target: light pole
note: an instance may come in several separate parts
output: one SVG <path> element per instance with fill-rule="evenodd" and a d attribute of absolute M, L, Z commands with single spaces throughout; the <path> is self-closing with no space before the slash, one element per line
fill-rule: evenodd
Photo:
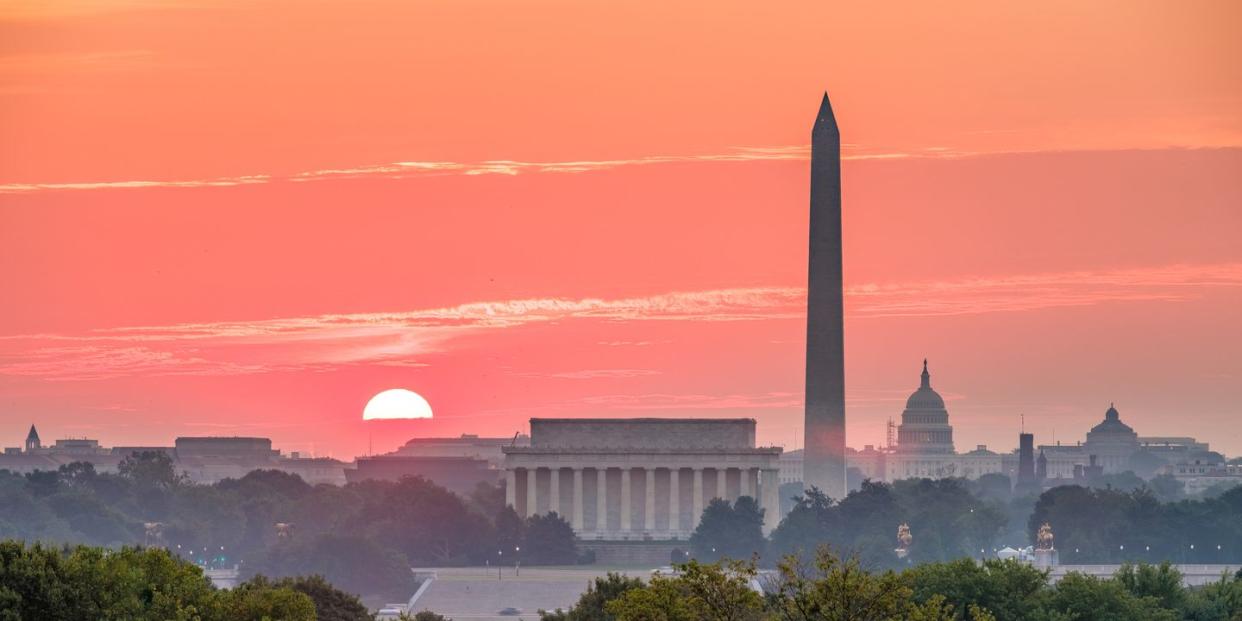
<path fill-rule="evenodd" d="M 502 562 L 503 550 L 498 550 L 498 561 L 497 565 L 498 573 L 498 580 L 502 580 Z"/>
<path fill-rule="evenodd" d="M 515 546 L 515 576 L 520 576 L 520 546 Z"/>

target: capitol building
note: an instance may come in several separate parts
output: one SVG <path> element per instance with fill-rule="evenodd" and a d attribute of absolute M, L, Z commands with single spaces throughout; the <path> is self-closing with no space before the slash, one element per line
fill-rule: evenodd
<path fill-rule="evenodd" d="M 933 478 L 956 477 L 977 478 L 983 474 L 1004 472 L 1002 456 L 982 446 L 963 454 L 956 453 L 953 438 L 953 430 L 943 398 L 931 386 L 927 360 L 925 358 L 918 389 L 908 397 L 897 431 L 897 443 L 884 458 L 883 478 L 889 481 L 908 478 Z"/>
<path fill-rule="evenodd" d="M 932 386 L 928 363 L 924 360 L 919 386 L 907 399 L 895 432 L 890 431 L 889 446 L 847 450 L 847 464 L 854 482 L 864 479 L 889 482 L 909 478 L 941 478 L 958 477 L 974 479 L 990 473 L 1004 474 L 1015 482 L 1019 480 L 1020 450 L 998 453 L 983 445 L 958 453 L 954 440 L 954 431 L 944 399 Z M 1031 476 L 1046 485 L 1075 481 L 1099 474 L 1114 474 L 1129 471 L 1144 472 L 1143 463 L 1148 464 L 1146 476 L 1166 471 L 1184 479 L 1179 464 L 1199 464 L 1200 459 L 1217 460 L 1207 444 L 1188 437 L 1143 437 L 1123 421 L 1115 405 L 1110 404 L 1102 420 L 1091 428 L 1084 440 L 1071 444 L 1052 443 L 1035 446 L 1028 442 Z M 780 480 L 782 484 L 801 481 L 801 450 L 786 451 L 780 458 Z"/>

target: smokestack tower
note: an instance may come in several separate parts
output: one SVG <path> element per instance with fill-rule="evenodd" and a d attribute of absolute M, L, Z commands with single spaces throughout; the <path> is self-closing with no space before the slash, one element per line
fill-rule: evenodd
<path fill-rule="evenodd" d="M 818 488 L 832 498 L 841 499 L 846 493 L 842 251 L 842 221 L 840 175 L 840 134 L 828 96 L 825 91 L 812 132 L 806 362 L 804 486 Z"/>

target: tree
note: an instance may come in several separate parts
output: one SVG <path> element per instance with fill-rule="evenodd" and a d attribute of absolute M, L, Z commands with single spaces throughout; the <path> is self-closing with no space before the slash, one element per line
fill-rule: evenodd
<path fill-rule="evenodd" d="M 567 611 L 557 610 L 553 612 L 540 611 L 541 621 L 615 621 L 615 617 L 606 610 L 607 603 L 620 597 L 628 591 L 635 589 L 643 588 L 644 584 L 641 580 L 610 572 L 604 578 L 596 578 L 579 598 L 577 603 Z"/>
<path fill-rule="evenodd" d="M 958 619 L 968 619 L 972 609 L 986 610 L 1000 619 L 1019 621 L 1038 618 L 1048 585 L 1048 573 L 1016 560 L 988 560 L 980 563 L 964 558 L 949 562 L 920 564 L 901 573 L 903 581 L 912 588 L 915 602 L 927 602 L 939 597 L 952 606 Z"/>
<path fill-rule="evenodd" d="M 1158 565 L 1141 564 L 1137 566 L 1129 563 L 1123 564 L 1115 575 L 1116 580 L 1132 595 L 1139 598 L 1153 598 L 1165 609 L 1182 609 L 1187 601 L 1187 594 L 1182 585 L 1182 574 L 1167 561 Z"/>
<path fill-rule="evenodd" d="M 1057 613 L 1063 618 L 1087 621 L 1176 621 L 1179 617 L 1174 611 L 1161 608 L 1156 598 L 1139 598 L 1134 596 L 1119 582 L 1071 572 L 1058 581 L 1047 605 L 1048 609 Z"/>
<path fill-rule="evenodd" d="M 989 548 L 1006 523 L 1005 513 L 993 504 L 982 502 L 970 494 L 964 482 L 959 479 L 919 479 L 898 481 L 892 487 L 904 519 L 909 524 L 914 540 L 910 550 L 910 558 L 915 562 L 944 561 L 962 557 L 973 557 L 982 549 Z"/>
<path fill-rule="evenodd" d="M 251 580 L 241 584 L 233 589 L 221 592 L 223 602 L 221 607 L 225 619 L 240 621 L 316 621 L 316 609 L 313 600 L 307 595 L 288 588 L 279 588 L 263 577 L 257 576 Z"/>
<path fill-rule="evenodd" d="M 1185 484 L 1170 474 L 1161 474 L 1151 479 L 1148 483 L 1148 485 L 1155 496 L 1162 502 L 1175 502 L 1184 498 L 1185 494 Z"/>
<path fill-rule="evenodd" d="M 61 486 L 59 471 L 50 471 L 36 470 L 25 475 L 26 479 L 26 488 L 31 495 L 37 497 L 45 497 L 53 494 L 60 490 Z"/>
<path fill-rule="evenodd" d="M 449 565 L 481 562 L 495 554 L 490 545 L 494 541 L 490 520 L 470 510 L 461 497 L 421 477 L 405 477 L 396 483 L 376 482 L 356 487 L 361 492 L 362 505 L 347 518 L 346 523 L 338 526 L 386 543 L 403 553 L 413 565 Z"/>
<path fill-rule="evenodd" d="M 427 610 L 423 610 L 413 615 L 404 612 L 399 618 L 399 621 L 453 621 L 446 617 Z"/>
<path fill-rule="evenodd" d="M 94 464 L 90 462 L 77 461 L 66 464 L 60 466 L 57 471 L 61 482 L 68 486 L 81 488 L 88 487 L 95 482 L 98 476 Z"/>
<path fill-rule="evenodd" d="M 197 567 L 173 557 L 163 550 L 126 548 L 111 551 L 83 546 L 59 549 L 7 541 L 0 543 L 0 602 L 4 602 L 0 619 L 38 619 L 42 621 L 75 621 L 81 619 L 129 619 L 140 621 L 203 619 L 207 621 L 223 620 L 218 607 L 218 594 Z"/>
<path fill-rule="evenodd" d="M 287 577 L 271 583 L 275 588 L 287 588 L 306 595 L 312 600 L 315 608 L 317 621 L 372 621 L 373 617 L 357 596 L 337 588 L 318 574 L 309 576 Z"/>
<path fill-rule="evenodd" d="M 118 465 L 118 474 L 132 481 L 141 487 L 163 489 L 173 487 L 183 480 L 177 476 L 171 457 L 163 451 L 135 451 L 120 461 Z"/>
<path fill-rule="evenodd" d="M 744 496 L 731 505 L 727 500 L 713 499 L 705 509 L 699 524 L 689 540 L 695 558 L 715 561 L 723 558 L 746 559 L 763 554 L 766 544 L 762 531 L 764 512 L 752 497 Z"/>
<path fill-rule="evenodd" d="M 567 521 L 554 512 L 550 512 L 544 515 L 534 515 L 526 519 L 524 537 L 520 559 L 531 565 L 568 565 L 577 563 L 577 552 L 573 530 Z"/>
<path fill-rule="evenodd" d="M 497 513 L 494 521 L 495 541 L 494 550 L 498 552 L 507 551 L 512 551 L 521 546 L 525 535 L 526 523 L 511 506 L 506 506 Z"/>
<path fill-rule="evenodd" d="M 876 575 L 864 570 L 857 556 L 841 560 L 825 546 L 818 549 L 812 562 L 792 555 L 779 562 L 777 576 L 770 588 L 769 604 L 779 619 L 786 621 L 848 620 L 853 621 L 896 621 L 900 620 L 947 621 L 952 619 L 951 608 L 945 605 L 940 597 L 936 596 L 923 603 L 916 602 L 912 591 L 892 570 Z"/>
<path fill-rule="evenodd" d="M 756 571 L 752 564 L 736 561 L 719 564 L 704 565 L 693 560 L 688 563 L 677 565 L 678 575 L 674 577 L 656 576 L 644 587 L 627 590 L 604 607 L 619 621 L 758 621 L 763 618 L 764 604 L 762 597 L 750 586 Z"/>

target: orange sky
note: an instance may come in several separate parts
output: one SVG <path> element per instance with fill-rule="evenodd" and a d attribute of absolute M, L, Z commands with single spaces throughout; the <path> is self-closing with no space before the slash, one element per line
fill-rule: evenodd
<path fill-rule="evenodd" d="M 755 3 L 411 2 L 17 1 L 0 6 L 0 344 L 0 445 L 17 445 L 32 421 L 50 438 L 83 434 L 111 443 L 169 443 L 176 434 L 269 434 L 281 448 L 353 456 L 373 441 L 383 451 L 416 434 L 513 433 L 531 416 L 754 416 L 763 441 L 792 446 L 800 423 L 809 131 L 821 90 L 830 88 L 844 140 L 849 444 L 881 444 L 885 419 L 898 416 L 926 355 L 955 425 L 958 447 L 1012 448 L 1020 413 L 1040 442 L 1077 441 L 1112 402 L 1143 435 L 1195 435 L 1232 454 L 1242 453 L 1237 394 L 1242 374 L 1242 177 L 1242 5 L 1232 2 L 957 3 L 886 7 L 820 2 L 764 8 Z M 370 394 L 397 385 L 425 394 L 437 412 L 435 421 L 362 425 L 361 408 Z"/>

